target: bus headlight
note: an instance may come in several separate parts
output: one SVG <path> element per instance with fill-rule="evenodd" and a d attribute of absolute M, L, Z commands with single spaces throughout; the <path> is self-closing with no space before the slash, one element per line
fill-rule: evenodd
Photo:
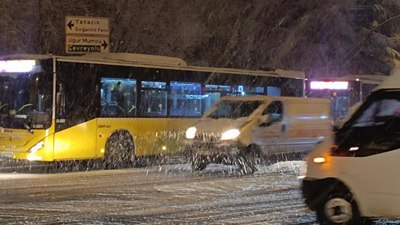
<path fill-rule="evenodd" d="M 186 134 L 186 138 L 189 139 L 193 139 L 195 136 L 197 129 L 196 127 L 191 127 L 187 129 Z"/>
<path fill-rule="evenodd" d="M 39 150 L 43 148 L 44 144 L 44 141 L 41 141 L 37 143 L 37 144 L 30 148 L 29 152 L 31 153 L 35 153 L 39 151 Z"/>
<path fill-rule="evenodd" d="M 221 140 L 229 140 L 237 138 L 240 134 L 240 131 L 237 129 L 231 129 L 229 130 L 224 132 L 221 137 Z"/>

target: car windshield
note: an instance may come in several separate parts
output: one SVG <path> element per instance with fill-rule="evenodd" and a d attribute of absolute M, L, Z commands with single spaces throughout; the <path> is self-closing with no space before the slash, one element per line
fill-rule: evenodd
<path fill-rule="evenodd" d="M 262 101 L 254 100 L 249 101 L 245 101 L 241 100 L 242 101 L 223 100 L 217 104 L 217 107 L 206 117 L 216 119 L 223 118 L 236 119 L 242 117 L 247 117 L 249 116 L 261 105 Z"/>
<path fill-rule="evenodd" d="M 26 128 L 29 126 L 32 115 L 38 116 L 39 115 L 45 115 L 46 121 L 41 121 L 35 124 L 34 128 L 44 128 L 49 126 L 50 122 L 51 106 L 52 100 L 51 96 L 52 90 L 52 79 L 49 74 L 41 73 L 0 73 L 0 127 L 7 128 L 17 128 L 21 129 Z"/>

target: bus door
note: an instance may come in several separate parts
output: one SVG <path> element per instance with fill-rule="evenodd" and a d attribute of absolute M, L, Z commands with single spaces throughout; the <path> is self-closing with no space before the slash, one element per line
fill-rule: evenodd
<path fill-rule="evenodd" d="M 80 159 L 93 158 L 95 157 L 96 135 L 97 120 L 94 119 L 92 120 L 73 125 L 68 121 L 73 121 L 73 119 L 65 118 L 56 119 L 56 130 L 54 142 L 54 160 L 71 159 Z M 68 126 L 72 126 L 65 129 L 61 129 Z"/>
<path fill-rule="evenodd" d="M 90 67 L 86 65 L 64 64 L 59 66 L 60 72 L 57 78 L 58 84 L 56 88 L 56 128 L 54 144 L 54 160 L 71 159 L 76 159 L 95 158 L 97 120 L 95 119 L 100 107 L 100 93 L 98 81 L 89 71 Z M 81 74 L 74 71 L 85 71 Z"/>

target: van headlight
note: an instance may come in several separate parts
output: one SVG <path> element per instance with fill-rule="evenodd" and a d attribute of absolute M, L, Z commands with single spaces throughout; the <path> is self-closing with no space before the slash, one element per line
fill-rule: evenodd
<path fill-rule="evenodd" d="M 186 138 L 189 139 L 193 139 L 195 136 L 197 129 L 196 127 L 191 127 L 187 129 L 186 132 Z"/>
<path fill-rule="evenodd" d="M 222 132 L 221 140 L 229 140 L 237 138 L 240 134 L 240 131 L 237 129 L 232 129 L 228 130 L 223 133 Z"/>

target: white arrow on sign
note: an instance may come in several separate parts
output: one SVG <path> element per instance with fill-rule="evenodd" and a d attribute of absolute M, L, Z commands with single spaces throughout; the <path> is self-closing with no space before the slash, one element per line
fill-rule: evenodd
<path fill-rule="evenodd" d="M 70 16 L 66 16 L 65 25 L 65 31 L 67 35 L 70 34 L 92 35 L 100 35 L 109 36 L 109 20 L 108 18 L 96 17 L 84 17 Z"/>
<path fill-rule="evenodd" d="M 109 39 L 108 37 L 86 36 L 72 36 L 68 35 L 67 37 L 66 35 L 66 53 L 80 53 L 95 52 L 108 53 L 109 51 Z"/>

